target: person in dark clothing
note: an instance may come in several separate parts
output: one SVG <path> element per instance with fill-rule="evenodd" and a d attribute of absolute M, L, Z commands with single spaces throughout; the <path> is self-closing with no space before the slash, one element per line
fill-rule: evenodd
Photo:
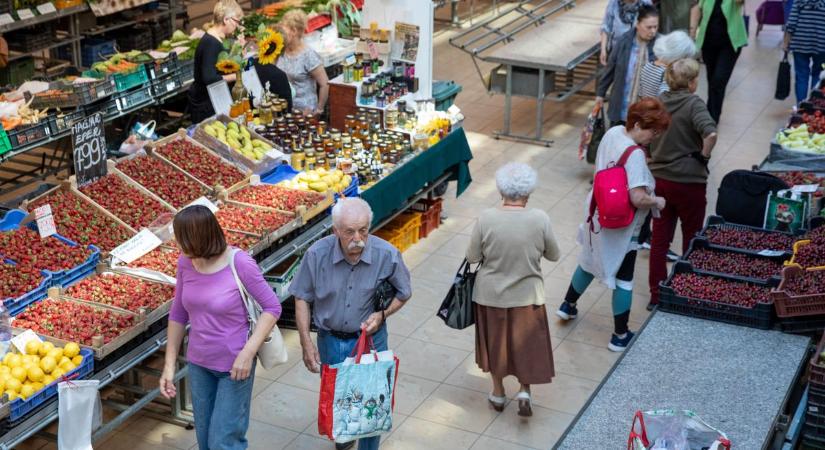
<path fill-rule="evenodd" d="M 254 61 L 254 66 L 258 74 L 262 86 L 265 88 L 268 81 L 269 85 L 269 92 L 278 96 L 278 97 L 287 101 L 289 110 L 292 110 L 293 101 L 292 98 L 292 93 L 288 78 L 285 72 L 279 68 L 274 64 L 261 64 L 257 58 Z"/>
<path fill-rule="evenodd" d="M 702 50 L 702 57 L 707 68 L 708 90 L 707 107 L 714 121 L 719 124 L 726 88 L 742 48 L 749 43 L 743 15 L 743 8 L 744 0 L 700 0 L 691 11 L 691 24 L 690 31 L 691 37 L 695 37 L 697 47 Z"/>
<path fill-rule="evenodd" d="M 596 104 L 602 107 L 609 88 L 610 92 L 607 117 L 613 127 L 626 121 L 628 108 L 634 98 L 638 98 L 642 69 L 647 62 L 651 62 L 656 59 L 653 49 L 657 35 L 658 23 L 658 12 L 653 6 L 643 5 L 639 8 L 636 26 L 621 37 L 618 41 L 615 48 L 610 52 L 607 65 L 598 83 L 597 90 Z"/>
<path fill-rule="evenodd" d="M 223 40 L 227 37 L 233 35 L 240 26 L 243 12 L 236 0 L 219 0 L 215 5 L 213 12 L 214 23 L 206 31 L 195 50 L 194 63 L 194 81 L 188 92 L 189 109 L 192 122 L 197 123 L 215 114 L 209 98 L 207 87 L 223 79 L 229 82 L 234 82 L 236 78 L 235 74 L 220 75 L 216 67 L 220 53 L 224 51 Z"/>

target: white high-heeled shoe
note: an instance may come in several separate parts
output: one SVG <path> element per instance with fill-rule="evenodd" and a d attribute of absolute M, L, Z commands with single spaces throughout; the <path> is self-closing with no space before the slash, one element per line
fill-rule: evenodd
<path fill-rule="evenodd" d="M 488 401 L 495 411 L 500 412 L 504 410 L 506 403 L 506 397 L 502 396 L 501 397 L 493 395 L 491 392 L 488 396 Z"/>
<path fill-rule="evenodd" d="M 518 415 L 524 417 L 532 417 L 532 402 L 531 398 L 530 393 L 524 391 L 520 391 L 515 398 L 519 404 Z"/>

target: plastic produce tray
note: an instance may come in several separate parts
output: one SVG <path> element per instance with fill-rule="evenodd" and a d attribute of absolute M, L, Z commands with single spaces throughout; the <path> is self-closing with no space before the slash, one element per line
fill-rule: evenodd
<path fill-rule="evenodd" d="M 674 275 L 681 273 L 692 273 L 691 266 L 681 261 L 675 264 L 671 273 L 659 289 L 659 307 L 662 311 L 675 313 L 693 317 L 762 329 L 771 329 L 773 324 L 774 308 L 772 304 L 757 303 L 753 308 L 747 308 L 700 299 L 689 298 L 677 295 L 670 286 Z M 740 283 L 742 281 L 728 277 L 717 277 Z M 751 283 L 766 286 L 774 284 L 772 280 L 767 283 Z"/>
<path fill-rule="evenodd" d="M 789 265 L 783 269 L 781 282 L 777 288 L 771 292 L 778 317 L 783 318 L 818 315 L 825 315 L 825 286 L 822 287 L 822 293 L 801 295 L 792 295 L 785 291 L 785 286 L 788 281 L 793 278 L 804 276 L 806 272 L 825 270 L 825 268 L 819 269 L 812 269 L 806 270 L 797 265 Z"/>
<path fill-rule="evenodd" d="M 707 237 L 707 231 L 712 228 L 744 230 L 755 231 L 773 234 L 781 234 L 793 238 L 805 232 L 801 231 L 796 234 L 788 232 L 766 230 L 761 228 L 731 223 L 725 221 L 722 217 L 716 216 L 709 216 L 707 220 L 706 225 L 696 236 Z M 724 246 L 715 244 L 709 242 L 710 247 L 716 249 L 725 249 L 754 256 L 765 256 L 765 254 L 761 254 L 759 249 L 748 249 Z M 787 258 L 791 256 L 793 250 L 789 249 L 783 252 Z"/>
<path fill-rule="evenodd" d="M 795 265 L 800 267 L 804 267 L 797 262 L 797 256 L 801 248 L 811 244 L 811 240 L 800 240 L 795 242 L 793 246 L 793 254 L 791 258 L 787 261 L 786 265 Z M 806 269 L 825 270 L 825 266 L 813 266 L 811 267 L 806 267 Z"/>
<path fill-rule="evenodd" d="M 71 125 L 86 116 L 82 108 L 64 113 L 56 113 L 49 116 L 49 125 L 51 134 L 56 135 L 71 130 Z"/>
<path fill-rule="evenodd" d="M 152 62 L 144 64 L 147 72 L 149 80 L 155 80 L 167 76 L 176 74 L 178 70 L 178 60 L 176 52 L 170 52 L 166 58 L 158 59 Z"/>
<path fill-rule="evenodd" d="M 148 75 L 143 67 L 139 67 L 130 73 L 122 74 L 117 73 L 112 75 L 112 79 L 114 80 L 116 86 L 117 92 L 123 92 L 144 84 L 148 81 Z"/>
<path fill-rule="evenodd" d="M 0 155 L 7 153 L 11 150 L 11 144 L 5 131 L 1 126 L 0 129 Z"/>
<path fill-rule="evenodd" d="M 410 207 L 411 211 L 418 213 L 422 215 L 421 226 L 419 232 L 419 238 L 422 239 L 427 237 L 432 232 L 440 226 L 440 222 L 443 202 L 441 198 L 437 198 L 433 199 L 421 199 Z"/>
<path fill-rule="evenodd" d="M 178 59 L 178 71 L 182 81 L 185 83 L 189 81 L 194 79 L 194 59 L 182 60 Z"/>
<path fill-rule="evenodd" d="M 61 380 L 56 380 L 39 391 L 32 396 L 25 400 L 18 398 L 11 402 L 9 419 L 12 424 L 44 404 L 58 393 L 58 384 Z M 69 379 L 74 380 L 81 379 L 91 374 L 94 369 L 94 363 L 93 352 L 86 348 L 82 348 L 80 353 L 83 357 L 83 361 L 80 365 L 65 375 Z"/>
<path fill-rule="evenodd" d="M 261 161 L 257 162 L 250 159 L 239 153 L 222 142 L 215 137 L 210 136 L 204 129 L 205 125 L 217 121 L 227 124 L 233 121 L 228 116 L 222 115 L 215 116 L 205 120 L 198 125 L 193 136 L 198 142 L 215 151 L 224 158 L 248 168 L 255 174 L 264 174 L 271 171 L 280 164 L 280 160 L 265 156 Z M 252 139 L 257 139 L 263 141 L 273 149 L 277 150 L 280 148 L 268 140 L 264 138 L 255 131 L 246 127 Z"/>
<path fill-rule="evenodd" d="M 40 121 L 39 123 L 30 125 L 21 125 L 11 130 L 7 131 L 7 133 L 12 149 L 18 148 L 44 141 L 49 139 L 50 133 L 49 120 L 47 118 Z"/>
<path fill-rule="evenodd" d="M 115 96 L 115 99 L 121 112 L 144 106 L 153 101 L 151 86 L 144 86 L 134 90 L 120 93 Z"/>
<path fill-rule="evenodd" d="M 787 258 L 783 255 L 775 256 L 765 256 L 755 255 L 751 252 L 725 247 L 720 247 L 712 245 L 705 237 L 698 236 L 692 239 L 687 253 L 683 257 L 682 262 L 690 266 L 692 271 L 696 273 L 720 277 L 724 277 L 746 282 L 757 283 L 764 283 L 772 278 L 777 285 L 781 277 L 781 266 Z M 724 254 L 732 254 L 736 253 L 745 255 L 756 258 L 770 259 L 780 265 L 780 272 L 773 276 L 766 279 L 753 278 L 734 274 L 710 271 L 697 268 L 688 260 L 690 255 L 695 251 L 701 249 L 707 249 Z"/>
<path fill-rule="evenodd" d="M 103 61 L 106 57 L 115 53 L 115 40 L 92 38 L 85 38 L 81 43 L 81 62 L 84 67 L 91 67 L 95 62 Z"/>
<path fill-rule="evenodd" d="M 18 297 L 14 298 L 10 297 L 3 300 L 3 304 L 12 316 L 17 314 L 30 304 L 40 300 L 46 297 L 48 288 L 51 286 L 51 274 L 45 271 L 41 271 L 44 278 L 40 285 L 36 288 Z M 4 260 L 6 264 L 16 265 L 17 264 L 10 260 Z"/>
<path fill-rule="evenodd" d="M 164 75 L 163 77 L 154 79 L 151 82 L 152 96 L 159 97 L 172 93 L 182 88 L 183 82 L 176 71 L 168 75 Z"/>

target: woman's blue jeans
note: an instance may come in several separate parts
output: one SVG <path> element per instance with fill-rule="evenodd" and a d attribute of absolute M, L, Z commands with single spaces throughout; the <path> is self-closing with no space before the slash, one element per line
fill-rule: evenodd
<path fill-rule="evenodd" d="M 249 377 L 242 381 L 232 381 L 229 372 L 219 372 L 190 363 L 188 367 L 188 378 L 192 399 L 196 436 L 199 450 L 245 450 L 248 446 L 246 434 L 248 428 L 254 376 L 256 362 L 253 363 Z"/>
<path fill-rule="evenodd" d="M 357 343 L 358 339 L 341 339 L 331 335 L 327 332 L 321 330 L 318 332 L 317 343 L 321 363 L 330 365 L 337 364 L 342 362 L 351 355 Z M 382 327 L 372 335 L 374 346 L 377 351 L 384 351 L 388 349 L 387 341 L 388 337 L 386 326 L 382 325 Z M 381 437 L 377 436 L 359 440 L 358 450 L 378 450 Z"/>
<path fill-rule="evenodd" d="M 793 52 L 795 79 L 795 90 L 797 102 L 801 102 L 807 99 L 808 95 L 809 89 L 813 90 L 818 86 L 820 74 L 822 70 L 822 65 L 825 64 L 825 54 L 817 54 Z"/>

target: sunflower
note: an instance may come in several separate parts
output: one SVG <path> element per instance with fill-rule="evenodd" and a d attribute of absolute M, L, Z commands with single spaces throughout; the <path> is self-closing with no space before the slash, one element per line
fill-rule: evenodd
<path fill-rule="evenodd" d="M 230 59 L 226 59 L 222 60 L 219 60 L 217 64 L 216 63 L 216 68 L 221 72 L 226 74 L 237 73 L 240 69 L 240 65 L 236 62 Z"/>
<path fill-rule="evenodd" d="M 279 32 L 269 29 L 268 29 L 259 41 L 259 62 L 262 64 L 273 64 L 284 49 L 284 41 L 283 37 Z"/>

